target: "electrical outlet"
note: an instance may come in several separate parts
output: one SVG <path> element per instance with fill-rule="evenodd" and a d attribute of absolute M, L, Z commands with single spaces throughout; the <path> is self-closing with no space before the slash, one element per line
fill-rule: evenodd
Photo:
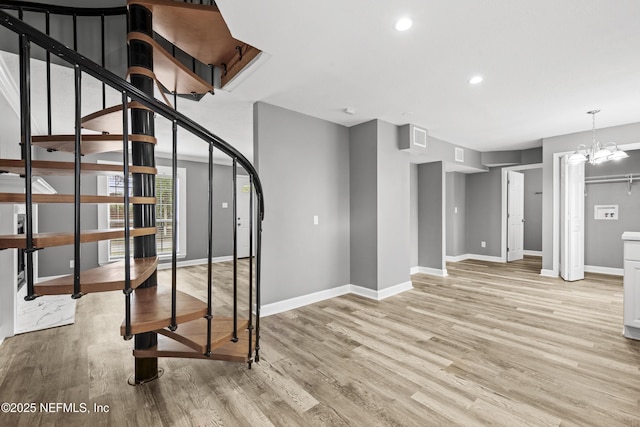
<path fill-rule="evenodd" d="M 319 223 L 319 218 L 317 215 L 313 217 L 314 225 L 318 225 Z"/>
<path fill-rule="evenodd" d="M 486 248 L 486 241 L 481 241 L 481 246 L 482 248 Z"/>
<path fill-rule="evenodd" d="M 73 259 L 69 261 L 69 268 L 74 268 L 74 261 Z"/>

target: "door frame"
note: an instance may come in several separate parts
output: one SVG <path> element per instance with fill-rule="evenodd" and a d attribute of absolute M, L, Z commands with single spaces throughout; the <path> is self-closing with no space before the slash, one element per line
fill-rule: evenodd
<path fill-rule="evenodd" d="M 503 167 L 501 171 L 502 179 L 502 186 L 501 229 L 501 257 L 500 255 L 501 262 L 507 263 L 507 229 L 508 225 L 507 220 L 508 203 L 507 199 L 508 195 L 507 182 L 508 180 L 507 175 L 507 171 L 519 171 L 542 168 L 544 163 L 534 163 L 536 164 L 520 165 L 507 167 Z"/>

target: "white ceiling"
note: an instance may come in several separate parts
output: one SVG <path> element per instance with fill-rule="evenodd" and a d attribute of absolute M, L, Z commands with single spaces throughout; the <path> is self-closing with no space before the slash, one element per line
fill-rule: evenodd
<path fill-rule="evenodd" d="M 364 0 L 326 0 L 318 2 L 283 0 L 216 0 L 234 36 L 265 51 L 270 57 L 229 94 L 221 90 L 213 97 L 207 95 L 193 114 L 206 125 L 249 154 L 252 141 L 251 103 L 261 101 L 348 126 L 377 118 L 396 124 L 413 123 L 428 128 L 432 136 L 460 145 L 483 151 L 540 147 L 540 138 L 591 129 L 591 117 L 584 113 L 595 108 L 603 110 L 597 117 L 597 127 L 604 127 L 640 121 L 640 0 L 459 0 L 453 1 L 431 0 L 376 1 Z M 415 23 L 413 28 L 402 34 L 393 29 L 395 18 L 410 15 Z M 484 75 L 484 82 L 476 86 L 468 85 L 468 79 L 477 74 Z M 224 123 L 212 117 L 229 108 L 234 114 L 224 114 Z M 343 113 L 346 106 L 355 109 L 354 116 Z"/>
<path fill-rule="evenodd" d="M 431 136 L 459 145 L 482 151 L 530 148 L 541 145 L 540 138 L 587 130 L 592 126 L 587 110 L 602 109 L 596 120 L 598 128 L 640 121 L 640 0 L 403 0 L 399 1 L 327 0 L 316 2 L 285 0 L 216 0 L 234 36 L 263 50 L 269 58 L 253 69 L 232 92 L 218 90 L 214 96 L 206 95 L 200 102 L 178 101 L 180 110 L 231 143 L 252 159 L 252 103 L 262 101 L 348 126 L 377 118 L 396 124 L 412 123 L 428 128 Z M 184 155 L 207 155 L 203 145 L 182 137 L 179 151 Z M 158 123 L 159 151 L 170 151 L 170 127 Z M 413 17 L 415 27 L 404 33 L 395 32 L 393 22 L 403 14 Z M 467 80 L 477 74 L 484 76 L 484 82 L 472 87 Z M 120 5 L 124 0 L 100 0 L 101 5 Z M 354 116 L 343 113 L 346 107 L 356 110 Z M 69 4 L 69 0 L 54 0 L 50 3 Z"/>

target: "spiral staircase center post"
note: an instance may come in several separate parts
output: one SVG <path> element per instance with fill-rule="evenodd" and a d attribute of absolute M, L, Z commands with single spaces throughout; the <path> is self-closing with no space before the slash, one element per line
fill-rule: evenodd
<path fill-rule="evenodd" d="M 153 48 L 146 42 L 139 40 L 131 40 L 129 44 L 129 66 L 145 68 L 153 71 Z M 152 37 L 152 14 L 150 10 L 138 5 L 131 5 L 129 9 L 129 22 L 128 31 L 143 33 Z M 154 113 L 148 110 L 131 108 L 131 133 L 151 136 L 155 136 L 154 121 Z M 158 362 L 156 357 L 150 358 L 135 358 L 135 383 L 139 384 L 158 378 Z M 131 142 L 131 157 L 132 165 L 155 167 L 154 145 L 138 142 Z M 150 174 L 142 174 L 138 173 L 132 175 L 132 188 L 133 196 L 155 197 L 155 176 Z M 155 204 L 133 205 L 133 224 L 134 228 L 143 227 L 155 227 L 156 223 L 155 212 Z M 134 258 L 142 258 L 156 256 L 156 235 L 151 235 L 134 237 Z M 154 349 L 157 345 L 157 332 L 147 332 L 135 335 L 135 350 L 141 350 Z M 154 80 L 146 75 L 131 73 L 130 77 L 132 85 L 140 89 L 150 96 L 154 96 Z M 154 272 L 138 289 L 157 287 L 157 272 Z"/>

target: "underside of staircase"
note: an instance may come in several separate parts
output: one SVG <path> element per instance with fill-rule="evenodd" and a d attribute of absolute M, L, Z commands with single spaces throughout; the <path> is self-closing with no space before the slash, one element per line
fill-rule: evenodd
<path fill-rule="evenodd" d="M 188 358 L 248 363 L 259 360 L 259 241 L 262 196 L 258 177 L 249 162 L 226 143 L 198 127 L 198 136 L 208 136 L 210 171 L 212 166 L 212 148 L 218 148 L 232 157 L 234 168 L 239 164 L 250 173 L 257 203 L 257 232 L 249 239 L 257 239 L 256 269 L 251 263 L 249 281 L 249 301 L 242 313 L 237 313 L 236 268 L 234 264 L 234 305 L 232 315 L 221 316 L 213 312 L 211 273 L 209 279 L 208 300 L 204 301 L 177 289 L 175 239 L 172 260 L 172 284 L 157 283 L 158 257 L 155 252 L 155 207 L 156 203 L 155 190 L 150 188 L 156 174 L 154 148 L 158 142 L 153 134 L 153 121 L 156 114 L 170 115 L 174 123 L 174 173 L 176 163 L 176 127 L 184 122 L 186 127 L 195 125 L 180 117 L 166 97 L 187 94 L 203 96 L 214 91 L 213 70 L 209 81 L 181 62 L 153 36 L 158 35 L 198 61 L 218 70 L 222 87 L 236 76 L 261 53 L 258 49 L 233 38 L 216 5 L 193 4 L 170 0 L 128 0 L 128 27 L 129 65 L 127 76 L 135 90 L 124 84 L 128 91 L 112 86 L 123 93 L 123 102 L 81 117 L 76 113 L 75 133 L 31 135 L 28 85 L 28 42 L 38 43 L 38 37 L 18 28 L 20 24 L 11 22 L 20 38 L 22 65 L 27 68 L 27 77 L 21 73 L 22 123 L 22 159 L 0 159 L 0 173 L 16 174 L 25 178 L 25 193 L 0 193 L 0 203 L 27 205 L 27 218 L 33 205 L 55 203 L 74 205 L 74 231 L 30 233 L 34 226 L 28 221 L 26 234 L 0 235 L 0 249 L 18 249 L 24 251 L 29 265 L 31 254 L 46 248 L 73 245 L 76 257 L 74 274 L 36 283 L 32 276 L 28 281 L 28 300 L 45 295 L 70 295 L 74 298 L 97 292 L 120 291 L 125 295 L 125 318 L 119 332 L 126 339 L 137 336 L 133 354 L 136 359 L 136 383 L 148 382 L 154 374 L 145 373 L 158 357 Z M 80 244 L 123 238 L 132 243 L 133 255 L 127 248 L 124 259 L 84 270 L 80 269 Z M 121 204 L 126 207 L 128 225 L 121 229 L 81 229 L 80 208 L 84 204 Z M 80 194 L 80 177 L 93 175 L 123 175 L 126 183 L 143 181 L 141 192 L 134 184 L 131 195 L 104 195 Z M 33 194 L 30 182 L 31 176 L 66 176 L 74 180 L 75 192 L 71 194 Z M 84 156 L 103 153 L 121 153 L 124 164 L 118 165 L 83 162 Z M 50 152 L 70 153 L 75 161 L 44 160 Z M 164 101 L 139 99 L 138 89 L 152 97 L 156 87 L 161 93 Z M 52 53 L 63 57 L 57 50 L 64 49 L 47 40 Z M 234 262 L 237 263 L 237 234 L 234 228 Z M 92 69 L 76 64 L 76 84 L 79 69 L 85 72 Z M 209 230 L 209 270 L 211 266 L 211 230 Z M 101 81 L 112 84 L 113 78 L 109 78 Z M 146 28 L 147 20 L 153 28 Z"/>

